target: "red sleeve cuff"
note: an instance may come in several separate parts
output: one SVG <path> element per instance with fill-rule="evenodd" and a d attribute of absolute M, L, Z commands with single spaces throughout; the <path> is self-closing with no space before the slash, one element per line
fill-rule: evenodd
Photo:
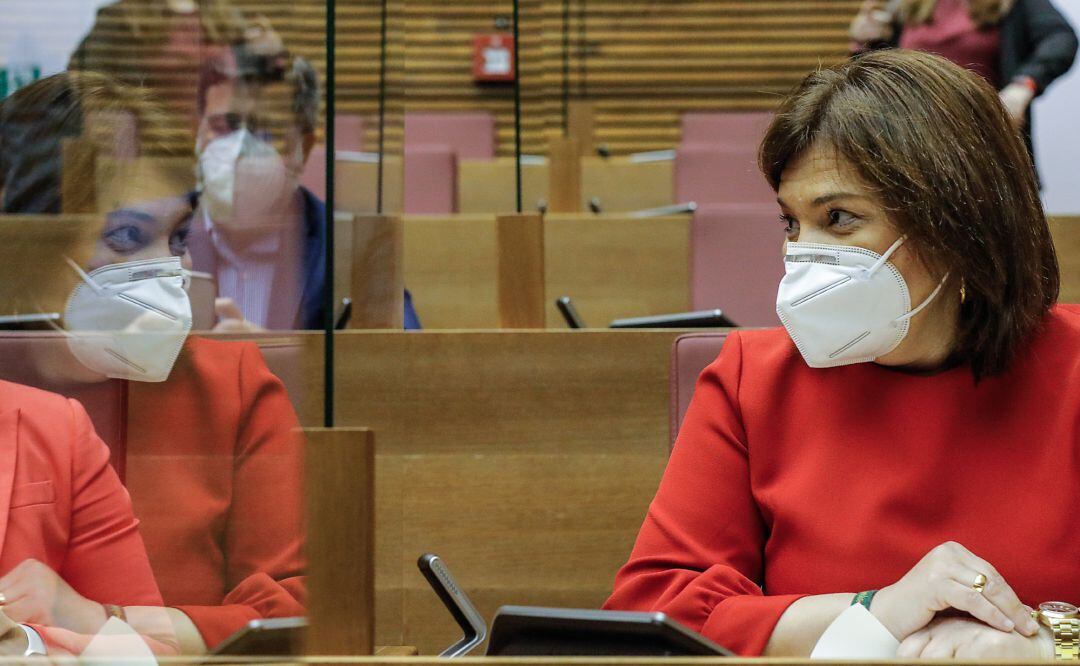
<path fill-rule="evenodd" d="M 727 598 L 717 605 L 709 616 L 701 630 L 702 635 L 743 656 L 761 656 L 778 620 L 791 604 L 806 595 L 778 595 L 772 596 L 740 595 Z"/>
<path fill-rule="evenodd" d="M 212 650 L 224 640 L 240 629 L 250 621 L 262 617 L 253 607 L 236 604 L 219 606 L 178 606 L 177 609 L 189 617 L 198 630 L 206 645 L 208 650 Z"/>

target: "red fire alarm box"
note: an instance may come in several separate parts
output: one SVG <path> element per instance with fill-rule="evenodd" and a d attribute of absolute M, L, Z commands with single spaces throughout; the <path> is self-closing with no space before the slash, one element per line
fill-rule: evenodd
<path fill-rule="evenodd" d="M 473 35 L 473 75 L 474 81 L 483 83 L 496 82 L 512 82 L 515 76 L 516 68 L 514 57 L 514 40 L 512 36 L 504 33 Z"/>

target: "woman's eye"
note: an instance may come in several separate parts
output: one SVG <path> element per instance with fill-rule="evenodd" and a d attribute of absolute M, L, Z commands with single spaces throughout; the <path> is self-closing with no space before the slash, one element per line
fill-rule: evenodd
<path fill-rule="evenodd" d="M 103 236 L 103 240 L 112 251 L 123 254 L 133 253 L 143 248 L 149 243 L 149 239 L 143 230 L 137 226 L 131 225 L 122 225 L 108 230 Z"/>
<path fill-rule="evenodd" d="M 191 219 L 189 215 L 187 220 L 174 230 L 170 237 L 169 241 L 170 251 L 173 256 L 183 256 L 187 251 Z"/>
<path fill-rule="evenodd" d="M 799 230 L 799 222 L 792 217 L 787 215 L 781 215 L 780 218 L 785 225 L 784 230 L 786 235 L 791 236 L 797 234 Z"/>
<path fill-rule="evenodd" d="M 831 210 L 828 212 L 829 218 L 829 225 L 843 228 L 851 226 L 860 220 L 849 212 L 842 210 Z"/>

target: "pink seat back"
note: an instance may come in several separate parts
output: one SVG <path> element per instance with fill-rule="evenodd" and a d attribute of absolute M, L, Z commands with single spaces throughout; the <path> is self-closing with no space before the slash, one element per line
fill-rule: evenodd
<path fill-rule="evenodd" d="M 708 144 L 730 148 L 756 154 L 760 142 L 773 116 L 771 112 L 690 112 L 682 115 L 682 144 Z"/>
<path fill-rule="evenodd" d="M 325 200 L 326 194 L 326 149 L 325 144 L 320 142 L 313 147 L 309 155 L 300 178 L 301 184 L 313 193 L 320 199 Z M 335 142 L 338 150 L 355 151 L 362 151 L 364 126 L 363 117 L 356 115 L 344 114 L 335 116 Z"/>
<path fill-rule="evenodd" d="M 434 144 L 451 146 L 459 159 L 493 159 L 496 154 L 496 129 L 494 116 L 487 112 L 435 113 L 427 112 L 405 113 L 404 134 L 406 147 Z"/>
<path fill-rule="evenodd" d="M 86 410 L 99 436 L 109 446 L 112 453 L 112 464 L 123 480 L 126 445 L 126 383 L 120 379 L 97 382 L 81 382 L 72 378 L 85 375 L 86 371 L 70 353 L 64 335 L 59 333 L 35 331 L 0 331 L 0 379 L 56 393 L 80 402 Z"/>
<path fill-rule="evenodd" d="M 776 326 L 780 323 L 775 311 L 776 292 L 784 272 L 782 249 L 784 236 L 776 205 L 767 206 L 739 205 L 721 206 L 713 205 L 699 208 L 691 221 L 691 307 L 696 310 L 720 308 L 739 326 Z"/>
<path fill-rule="evenodd" d="M 704 144 L 685 144 L 677 147 L 674 166 L 675 178 L 675 199 L 679 202 L 696 202 L 699 206 L 707 204 L 768 204 L 775 201 L 775 194 L 757 168 L 755 154 L 746 151 Z"/>
<path fill-rule="evenodd" d="M 702 371 L 717 357 L 728 334 L 727 332 L 714 331 L 705 333 L 695 333 L 679 336 L 672 345 L 670 368 L 669 422 L 669 450 L 673 447 L 693 394 L 697 380 Z"/>
<path fill-rule="evenodd" d="M 451 214 L 457 211 L 457 160 L 453 148 L 447 145 L 417 145 L 406 146 L 404 157 L 404 212 L 408 214 Z"/>

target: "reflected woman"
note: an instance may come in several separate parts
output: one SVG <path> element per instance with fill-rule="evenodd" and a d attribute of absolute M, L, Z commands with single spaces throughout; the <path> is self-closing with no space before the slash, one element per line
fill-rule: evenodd
<path fill-rule="evenodd" d="M 1056 636 L 1033 620 L 1029 609 L 1051 600 L 1080 601 L 1079 537 L 1074 512 L 1080 493 L 1080 307 L 1055 304 L 1060 280 L 1055 252 L 1025 147 L 995 91 L 985 80 L 935 55 L 897 50 L 871 53 L 808 76 L 782 104 L 760 147 L 761 168 L 777 194 L 787 241 L 777 308 L 786 329 L 733 332 L 718 358 L 702 373 L 664 475 L 629 560 L 618 574 L 607 608 L 660 610 L 741 654 L 807 656 L 830 623 L 851 604 L 862 604 L 900 643 L 900 656 L 1035 659 L 1053 656 Z"/>
<path fill-rule="evenodd" d="M 72 373 L 87 382 L 112 377 L 129 379 L 125 479 L 167 609 L 167 623 L 185 653 L 204 653 L 254 618 L 303 615 L 306 594 L 303 574 L 301 508 L 302 443 L 294 432 L 299 424 L 281 382 L 270 373 L 255 344 L 187 338 L 192 311 L 183 288 L 187 233 L 197 199 L 190 193 L 191 157 L 169 157 L 168 146 L 142 145 L 146 158 L 114 157 L 116 131 L 100 122 L 88 133 L 84 119 L 132 116 L 143 127 L 159 127 L 162 121 L 155 101 L 144 93 L 92 72 L 71 72 L 51 77 L 19 91 L 0 106 L 0 132 L 12 150 L 3 160 L 5 182 L 51 210 L 104 210 L 104 229 L 88 266 L 72 268 L 79 282 L 64 317 L 72 339 Z M 13 149 L 46 137 L 68 137 L 68 145 L 95 156 L 95 169 L 77 180 L 39 172 Z M 93 634 L 107 618 L 83 595 L 39 570 L 36 585 L 58 592 L 47 604 L 20 609 L 25 620 L 62 608 L 68 630 Z M 130 624 L 144 634 L 160 629 L 162 613 L 116 600 Z M 144 313 L 131 308 L 131 298 L 113 298 L 140 288 L 139 301 L 152 305 Z M 50 186 L 65 181 L 64 193 Z"/>

